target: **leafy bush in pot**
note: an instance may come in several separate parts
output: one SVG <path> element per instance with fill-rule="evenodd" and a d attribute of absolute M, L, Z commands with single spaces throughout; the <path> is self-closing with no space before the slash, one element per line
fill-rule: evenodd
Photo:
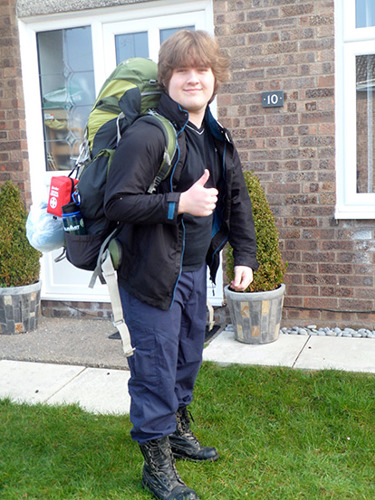
<path fill-rule="evenodd" d="M 279 245 L 279 236 L 274 217 L 263 189 L 260 184 L 259 180 L 254 173 L 246 171 L 244 174 L 245 180 L 252 203 L 254 221 L 257 245 L 257 258 L 260 265 L 258 270 L 254 274 L 254 280 L 245 292 L 257 292 L 274 290 L 281 285 L 287 268 L 287 264 L 283 262 Z M 233 257 L 232 249 L 228 243 L 226 250 L 226 271 L 229 282 L 234 278 Z"/>
<path fill-rule="evenodd" d="M 40 265 L 39 261 L 41 254 L 30 245 L 26 236 L 25 223 L 26 225 L 27 214 L 25 206 L 23 202 L 19 188 L 7 180 L 1 188 L 0 195 L 0 287 L 14 287 L 23 286 L 35 283 L 39 280 Z"/>

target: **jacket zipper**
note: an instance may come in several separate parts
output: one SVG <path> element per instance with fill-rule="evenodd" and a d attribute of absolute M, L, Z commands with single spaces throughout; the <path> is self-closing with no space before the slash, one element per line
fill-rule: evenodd
<path fill-rule="evenodd" d="M 227 236 L 217 247 L 215 251 L 213 252 L 211 260 L 209 267 L 210 269 L 211 280 L 213 283 L 212 277 L 211 268 L 213 264 L 216 254 L 221 251 L 222 248 L 224 247 L 228 240 Z M 228 143 L 224 142 L 223 157 L 223 161 L 222 165 L 223 171 L 223 183 L 225 183 L 226 173 L 226 160 L 227 144 Z M 218 233 L 220 229 L 220 226 L 217 230 Z M 226 194 L 224 194 L 224 198 L 225 198 Z"/>
<path fill-rule="evenodd" d="M 174 303 L 176 290 L 181 276 L 182 270 L 182 264 L 184 255 L 185 247 L 185 227 L 184 222 L 182 217 L 181 222 L 183 230 L 183 238 L 180 265 L 178 276 L 173 290 L 172 300 L 170 305 L 169 310 L 171 309 Z M 184 126 L 177 133 L 176 141 L 177 153 L 177 158 L 172 171 L 170 178 L 170 186 L 171 192 L 174 192 L 173 187 L 173 178 L 175 170 L 180 158 L 180 148 L 178 142 L 178 137 L 183 131 L 186 126 L 188 118 Z M 179 106 L 181 110 L 183 109 Z"/>

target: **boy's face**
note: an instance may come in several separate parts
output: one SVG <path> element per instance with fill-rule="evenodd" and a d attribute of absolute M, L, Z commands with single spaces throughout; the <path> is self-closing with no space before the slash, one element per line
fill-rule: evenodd
<path fill-rule="evenodd" d="M 192 115 L 197 114 L 204 114 L 207 105 L 213 95 L 214 90 L 215 78 L 211 68 L 201 67 L 186 67 L 174 69 L 168 88 L 168 93 L 171 98 L 177 102 Z"/>

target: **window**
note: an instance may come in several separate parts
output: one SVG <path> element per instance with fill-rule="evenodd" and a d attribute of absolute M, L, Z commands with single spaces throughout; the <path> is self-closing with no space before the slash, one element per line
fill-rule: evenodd
<path fill-rule="evenodd" d="M 169 37 L 177 31 L 180 29 L 178 28 L 170 28 L 168 29 L 164 29 L 160 30 L 160 42 L 161 44 Z M 194 26 L 186 26 L 181 29 L 192 30 L 194 29 Z"/>
<path fill-rule="evenodd" d="M 336 31 L 336 155 L 337 189 L 336 217 L 344 219 L 369 219 L 375 218 L 375 139 L 374 135 L 375 127 L 375 2 L 371 0 L 336 0 L 335 5 Z"/>
<path fill-rule="evenodd" d="M 148 49 L 148 41 L 147 32 L 138 32 L 140 33 L 124 34 L 115 35 L 116 55 L 116 63 L 118 64 L 122 61 L 132 57 L 148 57 L 149 50 Z"/>
<path fill-rule="evenodd" d="M 374 97 L 375 72 L 375 55 L 356 55 L 356 123 L 357 133 L 356 137 L 357 145 L 357 159 L 356 163 L 357 167 L 357 193 L 375 193 L 374 178 Z"/>
<path fill-rule="evenodd" d="M 149 57 L 149 48 L 148 31 L 142 31 L 142 32 L 122 34 L 115 34 L 116 63 L 118 64 L 122 61 L 132 57 Z M 194 29 L 194 26 L 180 26 L 180 27 L 164 29 L 160 29 L 160 44 L 162 43 L 170 36 L 174 33 L 182 29 Z"/>
<path fill-rule="evenodd" d="M 375 26 L 375 5 L 373 0 L 356 0 L 356 6 L 355 4 L 356 11 L 355 15 L 356 21 L 356 28 L 362 28 L 364 27 Z"/>
<path fill-rule="evenodd" d="M 83 139 L 85 124 L 95 98 L 94 75 L 90 26 L 85 26 L 37 33 L 37 43 L 41 97 L 41 102 L 47 170 L 72 170 L 79 152 L 79 145 Z"/>

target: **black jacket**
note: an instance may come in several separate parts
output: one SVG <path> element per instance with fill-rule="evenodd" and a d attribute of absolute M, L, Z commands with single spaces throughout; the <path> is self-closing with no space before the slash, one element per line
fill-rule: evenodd
<path fill-rule="evenodd" d="M 188 113 L 164 93 L 159 103 L 158 112 L 170 120 L 176 128 L 178 143 L 177 153 L 170 177 L 161 183 L 155 194 L 145 194 L 161 163 L 164 151 L 165 141 L 161 130 L 152 124 L 136 121 L 126 132 L 120 141 L 113 159 L 107 180 L 105 200 L 105 212 L 108 219 L 125 223 L 118 237 L 122 245 L 123 252 L 121 266 L 118 272 L 119 280 L 128 292 L 140 300 L 166 311 L 171 305 L 181 269 L 184 243 L 184 230 L 183 217 L 177 213 L 180 194 L 176 189 L 183 165 L 186 148 L 184 130 L 189 118 Z M 234 251 L 234 263 L 257 269 L 255 233 L 251 205 L 242 173 L 239 157 L 228 131 L 220 126 L 207 108 L 205 120 L 211 131 L 223 165 L 222 185 L 219 189 L 219 198 L 214 216 L 212 239 L 206 260 L 214 282 L 219 263 L 219 253 L 229 239 Z"/>

